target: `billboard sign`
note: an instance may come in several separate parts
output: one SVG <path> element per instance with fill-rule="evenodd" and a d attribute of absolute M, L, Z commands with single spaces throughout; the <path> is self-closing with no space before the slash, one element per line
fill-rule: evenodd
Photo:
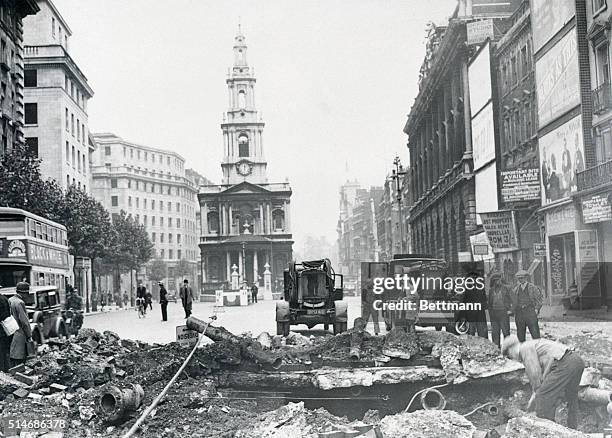
<path fill-rule="evenodd" d="M 574 28 L 536 62 L 535 69 L 539 124 L 542 127 L 580 103 L 579 71 L 577 49 L 576 30 Z"/>
<path fill-rule="evenodd" d="M 490 45 L 488 42 L 478 53 L 469 65 L 468 70 L 470 105 L 472 116 L 477 115 L 484 106 L 491 100 L 492 96 L 491 68 L 490 51 Z"/>
<path fill-rule="evenodd" d="M 582 212 L 583 216 L 583 221 L 585 224 L 602 222 L 612 220 L 612 206 L 609 197 L 604 194 L 595 194 L 581 199 Z"/>
<path fill-rule="evenodd" d="M 192 348 L 197 344 L 199 336 L 197 331 L 189 329 L 186 325 L 176 326 L 176 340 L 182 348 L 183 347 L 187 348 L 190 347 Z"/>
<path fill-rule="evenodd" d="M 495 141 L 494 132 L 493 109 L 492 103 L 490 101 L 472 120 L 472 135 L 473 155 L 474 171 L 476 171 L 484 166 L 491 161 L 495 159 Z"/>
<path fill-rule="evenodd" d="M 467 33 L 467 44 L 470 45 L 479 44 L 485 41 L 489 38 L 490 39 L 494 39 L 494 25 L 492 19 L 485 19 L 467 23 L 466 27 Z"/>
<path fill-rule="evenodd" d="M 534 52 L 535 53 L 540 49 L 575 16 L 575 5 L 574 0 L 531 0 L 531 12 Z"/>
<path fill-rule="evenodd" d="M 507 203 L 538 200 L 541 198 L 540 190 L 539 168 L 523 168 L 519 169 L 501 171 L 501 194 L 503 203 Z"/>
<path fill-rule="evenodd" d="M 546 258 L 547 250 L 546 244 L 544 243 L 534 243 L 533 248 L 534 253 L 534 257 L 542 258 Z"/>
<path fill-rule="evenodd" d="M 541 187 L 542 205 L 546 205 L 569 196 L 577 191 L 576 172 L 585 171 L 582 125 L 581 116 L 579 115 L 539 139 L 539 146 L 541 173 Z"/>
<path fill-rule="evenodd" d="M 492 248 L 495 253 L 515 251 L 519 249 L 518 234 L 518 230 L 513 209 L 504 211 L 498 211 L 486 213 L 480 213 L 482 224 L 489 242 Z"/>

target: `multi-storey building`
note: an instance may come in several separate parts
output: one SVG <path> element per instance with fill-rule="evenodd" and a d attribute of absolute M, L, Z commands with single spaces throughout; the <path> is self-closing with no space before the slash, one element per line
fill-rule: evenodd
<path fill-rule="evenodd" d="M 474 155 L 472 139 L 472 115 L 471 111 L 468 67 L 476 48 L 468 43 L 467 24 L 484 19 L 491 20 L 491 38 L 495 28 L 503 28 L 504 22 L 516 8 L 517 1 L 501 3 L 462 1 L 447 26 L 430 26 L 425 57 L 419 79 L 419 91 L 403 130 L 408 136 L 408 146 L 410 153 L 410 190 L 412 195 L 409 220 L 413 251 L 445 258 L 453 265 L 466 255 L 471 258 L 469 236 L 478 232 L 476 209 Z"/>
<path fill-rule="evenodd" d="M 383 187 L 372 187 L 368 189 L 361 188 L 357 182 L 348 182 L 340 187 L 340 213 L 337 230 L 338 234 L 338 246 L 339 264 L 337 270 L 346 276 L 347 281 L 357 280 L 360 276 L 360 266 L 362 262 L 371 261 L 378 261 L 380 257 L 380 243 L 378 231 L 378 218 L 381 214 L 381 202 L 384 192 Z"/>
<path fill-rule="evenodd" d="M 186 260 L 192 267 L 191 281 L 195 284 L 199 255 L 198 245 L 199 232 L 196 220 L 197 204 L 197 188 L 193 180 L 186 176 L 185 159 L 175 152 L 132 143 L 110 133 L 93 134 L 99 149 L 93 154 L 92 175 L 92 193 L 114 217 L 123 210 L 146 228 L 155 247 L 155 256 L 168 264 L 168 291 L 175 290 L 176 276 L 174 270 L 180 260 Z"/>
<path fill-rule="evenodd" d="M 36 0 L 41 12 L 24 20 L 25 68 L 24 74 L 25 98 L 25 133 L 27 144 L 41 157 L 41 172 L 44 177 L 54 179 L 64 188 L 75 185 L 88 192 L 90 186 L 90 155 L 94 154 L 93 145 L 89 143 L 87 104 L 93 93 L 84 74 L 69 54 L 69 40 L 73 33 L 51 0 Z"/>
<path fill-rule="evenodd" d="M 586 1 L 587 31 L 593 108 L 592 121 L 593 143 L 585 143 L 585 170 L 577 169 L 577 191 L 575 200 L 579 203 L 583 222 L 593 229 L 597 235 L 598 263 L 600 274 L 600 287 L 603 292 L 602 304 L 606 304 L 608 308 L 612 306 L 612 237 L 612 101 L 610 59 L 610 50 L 612 43 L 611 23 L 612 19 L 612 3 L 608 0 Z"/>
<path fill-rule="evenodd" d="M 15 2 L 3 2 L 0 6 L 0 100 L 0 155 L 8 152 L 14 144 L 24 144 L 25 140 L 23 131 L 24 117 L 24 98 L 23 83 L 24 79 L 23 46 L 23 22 L 25 18 L 39 13 L 40 8 L 35 0 L 24 0 Z"/>
<path fill-rule="evenodd" d="M 247 62 L 247 47 L 244 36 L 239 29 L 234 42 L 234 64 L 226 81 L 229 93 L 229 108 L 222 124 L 224 155 L 221 165 L 223 178 L 220 185 L 202 185 L 198 196 L 201 212 L 201 268 L 204 292 L 212 298 L 216 290 L 230 285 L 233 271 L 238 273 L 240 283 L 265 285 L 264 276 L 269 268 L 272 293 L 282 291 L 283 272 L 292 257 L 292 241 L 290 214 L 291 188 L 288 181 L 279 183 L 268 182 L 262 136 L 264 125 L 256 110 L 254 90 L 256 80 Z"/>

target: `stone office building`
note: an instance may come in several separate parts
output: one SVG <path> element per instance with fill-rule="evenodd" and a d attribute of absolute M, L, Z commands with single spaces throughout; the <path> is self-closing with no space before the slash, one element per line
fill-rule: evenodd
<path fill-rule="evenodd" d="M 223 136 L 222 184 L 201 186 L 198 197 L 200 206 L 201 228 L 200 246 L 202 278 L 204 293 L 213 296 L 215 290 L 230 286 L 233 271 L 238 273 L 240 283 L 264 285 L 264 274 L 268 268 L 271 274 L 272 292 L 282 292 L 283 272 L 292 257 L 292 243 L 290 208 L 291 187 L 288 182 L 273 183 L 268 181 L 263 143 L 264 123 L 259 116 L 255 105 L 254 90 L 256 80 L 247 62 L 247 48 L 244 35 L 239 31 L 234 42 L 234 64 L 226 81 L 229 93 L 229 108 L 221 125 Z"/>

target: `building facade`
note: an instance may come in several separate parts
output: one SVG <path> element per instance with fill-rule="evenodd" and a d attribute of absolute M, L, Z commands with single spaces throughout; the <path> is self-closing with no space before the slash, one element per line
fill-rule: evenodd
<path fill-rule="evenodd" d="M 338 256 L 339 262 L 336 270 L 345 276 L 345 281 L 349 283 L 360 279 L 361 267 L 362 262 L 380 260 L 381 241 L 378 231 L 378 220 L 382 212 L 381 207 L 385 189 L 381 187 L 362 188 L 356 181 L 347 181 L 340 189 L 340 213 L 337 227 L 338 239 Z"/>
<path fill-rule="evenodd" d="M 175 269 L 180 261 L 185 260 L 192 268 L 192 273 L 189 277 L 195 283 L 199 258 L 198 242 L 199 232 L 196 220 L 197 206 L 197 187 L 192 179 L 186 177 L 185 160 L 175 152 L 132 143 L 110 133 L 93 134 L 98 147 L 93 156 L 91 194 L 115 217 L 123 210 L 140 224 L 144 225 L 155 247 L 155 257 L 164 261 L 168 267 L 167 287 L 169 291 L 177 291 Z"/>
<path fill-rule="evenodd" d="M 264 273 L 270 271 L 272 292 L 282 292 L 283 272 L 292 257 L 292 241 L 290 211 L 291 188 L 288 182 L 274 183 L 268 182 L 262 135 L 264 124 L 257 112 L 254 93 L 256 80 L 247 62 L 247 47 L 244 35 L 239 31 L 234 40 L 234 64 L 226 81 L 229 94 L 229 108 L 225 114 L 221 127 L 223 135 L 222 183 L 217 185 L 205 185 L 200 187 L 199 198 L 201 225 L 200 245 L 202 281 L 204 293 L 213 296 L 215 290 L 230 286 L 233 271 L 238 274 L 240 284 L 256 283 L 263 287 Z"/>
<path fill-rule="evenodd" d="M 40 8 L 35 0 L 14 1 L 4 2 L 0 5 L 0 80 L 2 84 L 0 92 L 0 134 L 1 138 L 0 149 L 0 155 L 8 152 L 14 144 L 24 144 L 25 140 L 23 127 L 25 114 L 24 99 L 24 72 L 23 23 L 26 18 L 40 12 Z"/>
<path fill-rule="evenodd" d="M 63 189 L 74 185 L 86 191 L 90 190 L 90 162 L 94 149 L 89 137 L 87 106 L 93 92 L 84 74 L 69 54 L 69 40 L 73 33 L 51 0 L 38 0 L 39 13 L 24 20 L 25 66 L 24 77 L 25 125 L 24 129 L 27 143 L 41 159 L 41 172 L 44 178 L 53 178 Z"/>

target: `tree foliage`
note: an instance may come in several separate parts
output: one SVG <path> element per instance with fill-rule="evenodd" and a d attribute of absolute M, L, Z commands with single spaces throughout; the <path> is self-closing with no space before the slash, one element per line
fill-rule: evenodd
<path fill-rule="evenodd" d="M 150 263 L 147 268 L 147 275 L 150 280 L 155 282 L 159 282 L 166 278 L 167 274 L 167 264 L 163 260 L 159 259 L 153 259 Z"/>
<path fill-rule="evenodd" d="M 186 277 L 191 276 L 192 272 L 193 274 L 193 269 L 192 264 L 189 263 L 186 259 L 182 258 L 183 259 L 180 259 L 176 266 L 174 270 L 176 276 L 181 277 Z"/>
<path fill-rule="evenodd" d="M 130 216 L 123 210 L 114 218 L 112 223 L 117 239 L 109 254 L 109 258 L 112 264 L 121 267 L 126 270 L 137 269 L 147 263 L 153 256 L 153 252 L 154 246 L 149 237 L 144 226 L 139 224 Z"/>

